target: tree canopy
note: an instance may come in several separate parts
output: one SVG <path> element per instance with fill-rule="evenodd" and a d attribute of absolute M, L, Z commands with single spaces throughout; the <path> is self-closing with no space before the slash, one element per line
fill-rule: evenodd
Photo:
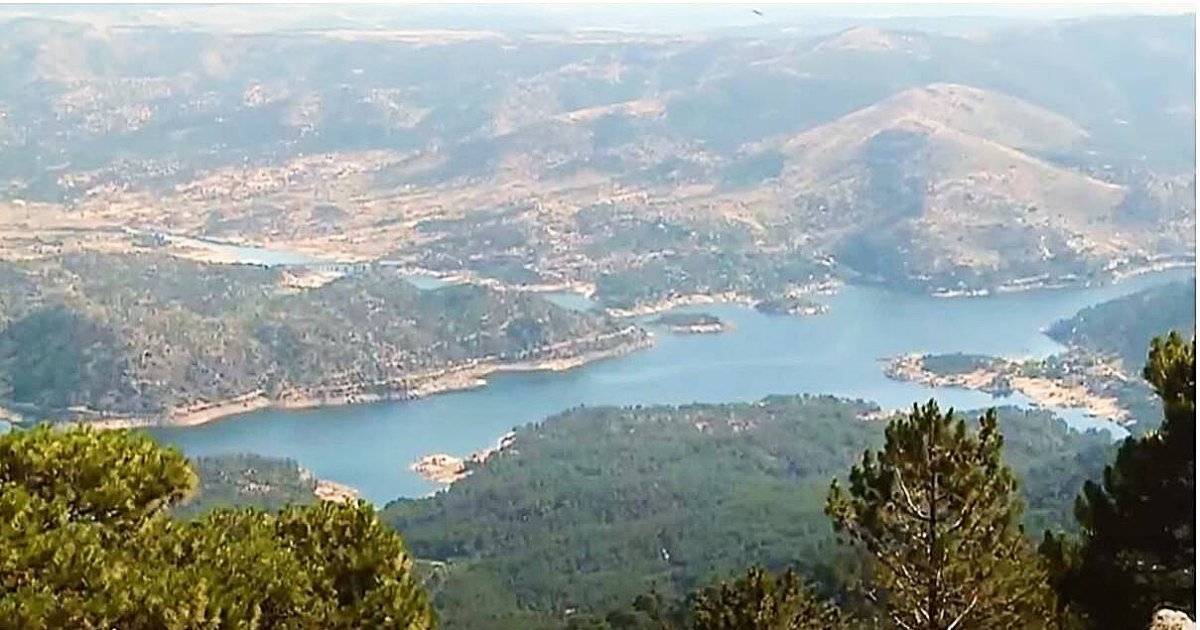
<path fill-rule="evenodd" d="M 402 532 L 418 557 L 444 563 L 443 579 L 430 588 L 446 628 L 555 628 L 588 614 L 603 616 L 652 589 L 673 602 L 718 581 L 735 579 L 755 564 L 775 573 L 793 567 L 821 596 L 837 596 L 859 573 L 853 549 L 838 546 L 824 508 L 831 477 L 844 475 L 866 448 L 882 445 L 886 421 L 862 419 L 878 408 L 867 403 L 815 396 L 778 396 L 751 403 L 575 409 L 517 430 L 514 447 L 472 467 L 472 474 L 431 497 L 393 502 L 383 511 L 384 517 Z M 1031 531 L 1072 525 L 1071 505 L 1082 482 L 1099 474 L 1115 449 L 1107 433 L 1079 433 L 1048 412 L 1003 408 L 996 413 L 1004 437 L 1004 459 L 1021 481 L 1022 497 L 1031 509 L 1021 518 Z"/>
<path fill-rule="evenodd" d="M 1144 374 L 1162 401 L 1164 419 L 1159 430 L 1123 442 L 1112 465 L 1107 467 L 1100 482 L 1087 482 L 1075 508 L 1081 531 L 1079 540 L 1048 534 L 1042 548 L 1056 568 L 1056 583 L 1063 596 L 1097 628 L 1123 630 L 1143 627 L 1156 609 L 1165 605 L 1195 615 L 1195 343 L 1175 333 L 1153 340 Z"/>
<path fill-rule="evenodd" d="M 777 577 L 760 568 L 753 568 L 734 582 L 722 582 L 701 591 L 692 605 L 692 627 L 707 630 L 850 630 L 849 620 L 837 607 L 818 598 L 805 587 L 795 572 L 789 569 Z"/>
<path fill-rule="evenodd" d="M 865 549 L 873 560 L 870 597 L 881 605 L 895 627 L 903 630 L 1004 629 L 1044 627 L 1053 599 L 1046 576 L 1020 526 L 1021 507 L 1016 478 L 1002 461 L 1002 439 L 994 409 L 980 417 L 978 432 L 969 432 L 965 421 L 931 402 L 888 424 L 883 450 L 864 453 L 861 463 L 850 470 L 848 491 L 834 479 L 826 509 L 840 535 Z"/>
<path fill-rule="evenodd" d="M 0 435 L 0 628 L 121 628 L 125 629 L 196 628 L 431 628 L 434 617 L 402 540 L 363 503 L 287 507 L 275 515 L 251 509 L 218 509 L 189 522 L 169 519 L 169 508 L 194 490 L 197 477 L 179 452 L 158 446 L 148 437 L 124 432 L 58 431 L 42 427 Z"/>

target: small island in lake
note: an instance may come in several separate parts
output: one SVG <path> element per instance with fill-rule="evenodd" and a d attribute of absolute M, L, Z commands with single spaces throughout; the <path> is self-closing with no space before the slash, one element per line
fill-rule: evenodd
<path fill-rule="evenodd" d="M 465 458 L 439 453 L 424 456 L 409 466 L 409 469 L 429 481 L 449 485 L 469 475 L 474 467 L 481 465 L 500 452 L 510 449 L 515 445 L 516 432 L 509 432 L 502 436 L 494 447 L 475 452 Z"/>
<path fill-rule="evenodd" d="M 1042 359 L 1014 359 L 957 353 L 938 355 L 911 354 L 891 358 L 885 367 L 885 374 L 891 379 L 915 382 L 934 387 L 954 387 L 988 393 L 996 397 L 1003 397 L 1018 392 L 1028 398 L 1036 406 L 1083 409 L 1090 417 L 1107 419 L 1120 424 L 1130 424 L 1134 419 L 1131 409 L 1142 399 L 1149 395 L 1145 385 L 1118 374 L 1112 360 L 1071 350 Z"/>
<path fill-rule="evenodd" d="M 726 332 L 732 328 L 731 324 L 722 320 L 716 316 L 706 313 L 666 313 L 649 322 L 649 324 L 666 328 L 669 332 L 679 334 L 701 334 Z"/>
<path fill-rule="evenodd" d="M 825 314 L 829 309 L 827 305 L 807 298 L 794 296 L 784 296 L 784 297 L 768 299 L 758 302 L 754 307 L 760 312 L 773 315 L 790 315 L 807 316 Z"/>

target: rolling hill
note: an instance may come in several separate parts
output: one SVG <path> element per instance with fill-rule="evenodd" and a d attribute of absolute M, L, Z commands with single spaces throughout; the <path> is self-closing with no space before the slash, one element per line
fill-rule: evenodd
<path fill-rule="evenodd" d="M 508 366 L 558 360 L 574 361 L 593 353 L 620 351 L 645 342 L 644 330 L 603 316 L 560 308 L 535 296 L 466 284 L 419 290 L 394 270 L 378 269 L 341 278 L 317 287 L 297 286 L 285 271 L 248 265 L 207 265 L 158 254 L 117 255 L 81 254 L 55 259 L 0 264 L 0 409 L 16 409 L 33 419 L 130 420 L 139 424 L 195 422 L 270 405 L 299 406 L 414 397 L 439 391 L 475 386 L 488 372 Z"/>
<path fill-rule="evenodd" d="M 989 27 L 956 34 L 863 24 L 829 33 L 762 28 L 689 35 L 529 29 L 407 29 L 364 25 L 292 30 L 230 30 L 187 20 L 167 25 L 72 20 L 67 10 L 50 19 L 0 19 L 0 64 L 12 80 L 0 87 L 0 229 L 6 258 L 36 256 L 31 233 L 69 248 L 64 233 L 90 232 L 96 249 L 131 251 L 118 229 L 129 226 L 295 249 L 335 258 L 396 260 L 446 273 L 467 273 L 509 285 L 552 284 L 596 287 L 600 301 L 619 308 L 638 307 L 694 292 L 771 299 L 832 278 L 871 279 L 918 291 L 975 291 L 1096 281 L 1158 260 L 1190 260 L 1195 246 L 1194 161 L 1194 24 L 1184 16 L 1113 17 Z"/>
<path fill-rule="evenodd" d="M 781 195 L 798 201 L 791 207 L 816 205 L 828 218 L 816 226 L 844 236 L 839 246 L 843 261 L 865 274 L 900 283 L 916 281 L 935 287 L 974 287 L 989 285 L 986 276 L 1012 282 L 1049 273 L 1055 278 L 1084 276 L 1102 262 L 1139 249 L 1154 250 L 1159 232 L 1131 233 L 1118 219 L 1133 196 L 1130 187 L 1103 180 L 1040 156 L 1069 153 L 1087 142 L 1087 132 L 1065 117 L 1015 98 L 965 86 L 936 84 L 900 93 L 837 120 L 774 143 L 784 162 L 777 180 Z M 1191 244 L 1184 238 L 1172 245 L 1175 253 L 1184 253 Z"/>
<path fill-rule="evenodd" d="M 775 568 L 794 566 L 827 589 L 836 590 L 847 560 L 822 509 L 831 478 L 844 474 L 866 446 L 880 443 L 885 423 L 862 420 L 876 408 L 869 403 L 832 398 L 775 396 L 749 404 L 576 408 L 517 430 L 514 445 L 476 466 L 472 474 L 430 498 L 394 501 L 383 510 L 383 517 L 401 531 L 417 556 L 442 563 L 445 573 L 434 595 L 447 628 L 570 628 L 571 614 L 583 618 L 620 608 L 652 588 L 669 597 L 683 595 L 714 580 L 725 579 L 753 563 Z M 1025 412 L 1009 408 L 1000 411 L 1007 460 L 1021 480 L 1030 532 L 1070 524 L 1069 506 L 1082 481 L 1098 473 L 1111 453 L 1111 442 L 1097 433 L 1076 433 L 1046 412 Z"/>

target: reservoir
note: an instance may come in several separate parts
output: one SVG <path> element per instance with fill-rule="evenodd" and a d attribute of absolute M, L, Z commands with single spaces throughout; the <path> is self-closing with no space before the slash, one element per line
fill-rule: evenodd
<path fill-rule="evenodd" d="M 576 406 L 749 401 L 773 394 L 830 394 L 873 401 L 885 408 L 903 408 L 932 397 L 944 406 L 968 409 L 1029 402 L 1019 395 L 997 399 L 983 393 L 898 382 L 884 377 L 881 359 L 903 353 L 967 352 L 1012 357 L 1043 357 L 1062 349 L 1040 330 L 1085 307 L 1159 283 L 1193 277 L 1192 268 L 1135 277 L 1113 286 L 1016 293 L 970 298 L 938 298 L 849 285 L 838 294 L 821 299 L 831 307 L 828 314 L 809 317 L 772 316 L 738 305 L 712 305 L 683 309 L 713 313 L 735 326 L 724 334 L 674 335 L 659 332 L 654 347 L 566 372 L 507 374 L 492 378 L 487 387 L 415 400 L 297 411 L 258 411 L 195 427 L 152 430 L 157 439 L 180 446 L 189 456 L 243 451 L 293 458 L 319 477 L 351 485 L 373 502 L 425 495 L 440 487 L 409 472 L 409 465 L 423 455 L 442 452 L 460 456 L 494 445 L 501 436 L 516 427 Z M 1114 425 L 1085 417 L 1079 410 L 1056 410 L 1076 428 L 1094 428 Z"/>

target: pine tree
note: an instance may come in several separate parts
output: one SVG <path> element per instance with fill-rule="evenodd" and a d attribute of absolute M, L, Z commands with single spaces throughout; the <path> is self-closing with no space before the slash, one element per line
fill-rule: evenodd
<path fill-rule="evenodd" d="M 60 431 L 43 428 L 0 435 L 0 629 L 117 628 L 128 630 L 175 628 L 397 628 L 421 630 L 433 627 L 433 614 L 400 536 L 380 522 L 367 504 L 288 507 L 277 515 L 253 510 L 218 510 L 190 522 L 169 519 L 169 508 L 193 489 L 197 478 L 180 452 L 158 446 L 149 437 L 124 432 Z"/>
<path fill-rule="evenodd" d="M 834 605 L 821 600 L 808 590 L 792 570 L 788 570 L 777 578 L 761 568 L 752 568 L 743 576 L 732 583 L 723 582 L 702 591 L 695 600 L 692 610 L 692 622 L 689 627 L 699 630 L 837 630 L 850 628 L 847 619 Z"/>
<path fill-rule="evenodd" d="M 1019 525 L 1021 508 L 1014 476 L 1001 462 L 1002 441 L 994 411 L 988 411 L 980 420 L 978 433 L 968 431 L 965 421 L 955 418 L 952 410 L 943 414 L 932 400 L 887 426 L 885 446 L 879 453 L 865 452 L 861 464 L 852 468 L 848 492 L 834 480 L 826 508 L 841 539 L 862 545 L 873 557 L 873 591 L 867 594 L 885 610 L 893 625 L 904 630 L 1004 630 L 1047 627 L 1054 601 L 1045 575 Z"/>
<path fill-rule="evenodd" d="M 1137 438 L 1127 438 L 1119 450 L 1115 462 L 1105 470 L 1101 483 L 1087 482 L 1076 504 L 1076 517 L 1082 529 L 1079 542 L 1048 534 L 1041 550 L 1056 568 L 1056 586 L 1061 596 L 1090 620 L 1092 627 L 1119 630 L 1143 628 L 1156 609 L 1165 605 L 1195 615 L 1195 341 L 1186 342 L 1176 332 L 1153 341 L 1144 375 L 1163 402 L 1164 420 L 1159 430 Z"/>

